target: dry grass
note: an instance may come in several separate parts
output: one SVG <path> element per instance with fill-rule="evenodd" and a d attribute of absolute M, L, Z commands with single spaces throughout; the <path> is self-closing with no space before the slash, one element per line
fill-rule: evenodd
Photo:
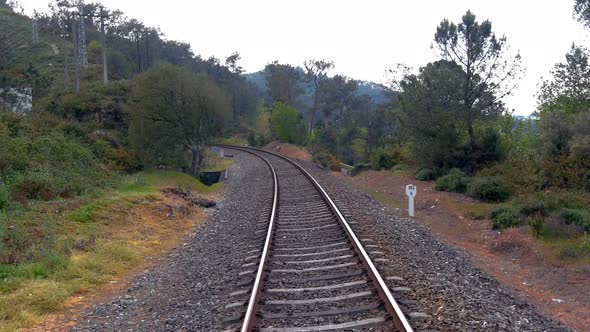
<path fill-rule="evenodd" d="M 25 217 L 51 222 L 57 249 L 61 247 L 61 253 L 47 253 L 52 257 L 40 257 L 36 262 L 10 266 L 0 266 L 0 331 L 10 331 L 39 324 L 51 313 L 58 313 L 77 303 L 73 299 L 83 294 L 95 292 L 104 285 L 122 278 L 129 272 L 150 264 L 151 258 L 159 256 L 175 247 L 204 217 L 204 212 L 179 198 L 163 196 L 159 190 L 166 187 L 189 187 L 196 193 L 202 193 L 211 197 L 222 186 L 206 187 L 195 179 L 182 173 L 151 171 L 132 176 L 119 189 L 100 198 L 71 201 L 41 205 Z"/>
<path fill-rule="evenodd" d="M 491 211 L 494 207 L 498 206 L 497 204 L 481 203 L 480 202 L 476 203 L 466 203 L 454 202 L 449 204 L 455 205 L 455 208 L 459 210 L 462 214 L 471 219 L 476 220 L 481 220 L 488 219 Z"/>

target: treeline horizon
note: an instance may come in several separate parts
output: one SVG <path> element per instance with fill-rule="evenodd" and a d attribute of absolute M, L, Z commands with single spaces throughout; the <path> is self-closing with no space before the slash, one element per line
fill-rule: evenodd
<path fill-rule="evenodd" d="M 548 223 L 567 223 L 561 215 L 576 214 L 578 231 L 583 232 L 590 228 L 589 212 L 582 202 L 590 189 L 590 83 L 589 50 L 574 44 L 565 57 L 565 62 L 556 64 L 550 78 L 541 82 L 537 96 L 538 108 L 531 118 L 514 117 L 503 102 L 514 90 L 522 76 L 525 59 L 510 49 L 509 36 L 496 36 L 491 20 L 481 20 L 468 9 L 457 21 L 443 19 L 433 30 L 433 47 L 439 58 L 415 70 L 399 65 L 390 71 L 392 79 L 389 85 L 368 90 L 360 81 L 336 73 L 334 62 L 327 59 L 310 59 L 298 66 L 271 61 L 258 74 L 245 74 L 239 53 L 230 54 L 223 61 L 213 57 L 206 59 L 194 54 L 189 44 L 166 40 L 160 32 L 118 12 L 106 9 L 111 14 L 107 36 L 107 51 L 111 82 L 102 85 L 98 21 L 85 20 L 90 66 L 82 75 L 82 88 L 78 95 L 63 87 L 58 68 L 19 60 L 20 66 L 11 66 L 10 56 L 0 63 L 0 74 L 5 86 L 34 86 L 34 116 L 49 116 L 80 126 L 86 141 L 92 145 L 100 141 L 105 150 L 99 156 L 127 171 L 163 165 L 180 168 L 196 176 L 206 152 L 205 145 L 235 136 L 254 146 L 263 146 L 274 139 L 307 147 L 317 162 L 332 170 L 339 170 L 341 162 L 362 169 L 388 169 L 405 166 L 421 180 L 440 180 L 439 189 L 466 193 L 477 199 L 493 202 L 513 202 L 517 207 L 501 215 L 516 226 L 534 216 Z M 37 18 L 41 26 L 61 26 L 63 11 L 73 5 L 67 1 L 53 1 L 51 13 Z M 533 195 L 540 192 L 558 193 L 543 211 L 515 212 L 527 200 L 551 200 Z M 577 0 L 573 11 L 580 22 L 589 27 L 590 16 L 587 1 Z M 148 55 L 141 50 L 149 42 L 150 67 L 142 69 L 134 60 L 147 64 Z M 98 3 L 86 4 L 83 12 L 92 14 L 100 10 Z M 564 204 L 564 197 L 579 192 L 574 204 Z M 31 49 L 30 59 L 44 50 L 39 46 Z M 47 56 L 59 63 L 59 55 Z"/>

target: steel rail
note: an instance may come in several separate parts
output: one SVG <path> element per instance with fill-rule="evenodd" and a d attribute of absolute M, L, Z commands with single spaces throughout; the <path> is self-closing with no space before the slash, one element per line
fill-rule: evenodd
<path fill-rule="evenodd" d="M 269 160 L 258 154 L 241 147 L 222 145 L 217 145 L 215 146 L 230 148 L 235 150 L 247 152 L 260 158 L 267 164 L 270 169 L 273 176 L 273 200 L 271 214 L 267 233 L 262 253 L 261 258 L 248 304 L 243 323 L 241 328 L 241 332 L 247 332 L 252 331 L 255 325 L 255 320 L 262 288 L 262 281 L 265 275 L 264 269 L 270 252 L 270 248 L 272 240 L 272 236 L 274 229 L 274 224 L 278 202 L 278 178 L 274 168 Z"/>
<path fill-rule="evenodd" d="M 404 332 L 413 332 L 413 329 L 372 261 L 363 247 L 360 241 L 350 226 L 348 222 L 328 194 L 313 176 L 299 164 L 287 157 L 271 152 L 255 148 L 238 147 L 229 145 L 217 145 L 217 146 L 249 152 L 262 158 L 268 163 L 270 163 L 267 159 L 256 153 L 251 151 L 255 151 L 269 154 L 284 160 L 293 165 L 306 176 L 320 193 L 322 197 L 328 204 L 337 217 L 340 222 L 344 227 L 348 237 L 357 251 L 361 256 L 361 260 L 378 291 L 380 297 L 384 304 L 386 309 L 393 319 L 397 329 Z M 244 324 L 241 331 L 246 332 L 252 331 L 253 326 L 247 326 L 245 321 L 253 321 L 247 314 L 254 315 L 257 313 L 252 311 L 247 311 Z M 267 236 L 267 243 L 265 243 L 265 250 L 269 242 L 269 235 L 273 234 L 270 227 Z M 273 213 L 271 221 L 271 226 L 274 222 L 274 214 L 276 205 L 273 203 Z M 252 294 L 250 301 L 259 299 L 259 295 Z M 262 261 L 259 267 L 259 272 L 264 269 Z M 275 184 L 278 184 L 274 170 L 271 165 L 275 179 Z M 275 190 L 275 200 L 278 195 L 278 186 Z M 248 308 L 249 309 L 255 305 L 250 302 Z M 261 287 L 260 282 L 257 287 Z M 257 279 L 256 282 L 261 281 Z"/>

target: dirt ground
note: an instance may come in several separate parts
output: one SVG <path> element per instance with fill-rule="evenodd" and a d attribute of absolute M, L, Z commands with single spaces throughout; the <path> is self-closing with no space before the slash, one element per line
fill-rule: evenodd
<path fill-rule="evenodd" d="M 541 246 L 530 234 L 527 226 L 500 232 L 491 230 L 488 219 L 475 220 L 477 213 L 488 211 L 491 205 L 479 202 L 461 194 L 434 191 L 434 183 L 415 180 L 412 176 L 382 171 L 366 171 L 353 178 L 333 171 L 333 175 L 351 183 L 401 215 L 407 216 L 407 199 L 404 188 L 408 184 L 417 184 L 416 209 L 415 221 L 427 226 L 438 239 L 466 252 L 475 265 L 498 280 L 512 287 L 533 303 L 545 314 L 561 321 L 576 331 L 590 331 L 590 265 L 568 264 L 548 259 Z M 281 144 L 282 148 L 278 149 L 279 144 L 265 147 L 266 150 L 280 153 L 293 158 L 300 158 L 304 155 L 310 159 L 308 154 L 298 148 Z"/>
<path fill-rule="evenodd" d="M 418 181 L 408 175 L 385 172 L 367 171 L 353 178 L 335 174 L 344 180 L 349 181 L 375 198 L 405 215 L 406 198 L 404 190 L 406 184 L 415 184 L 419 188 L 416 200 L 416 221 L 429 227 L 433 234 L 443 241 L 465 251 L 476 265 L 502 282 L 511 286 L 528 298 L 544 313 L 561 321 L 578 331 L 588 331 L 590 324 L 590 266 L 568 265 L 547 260 L 541 247 L 530 234 L 527 226 L 500 232 L 492 230 L 489 226 L 489 220 L 475 220 L 467 214 L 471 210 L 480 210 L 482 204 L 464 195 L 435 191 L 433 183 Z"/>
<path fill-rule="evenodd" d="M 263 151 L 264 150 L 271 152 L 283 154 L 290 157 L 308 161 L 312 161 L 312 156 L 304 149 L 291 144 L 276 142 L 278 141 L 274 141 L 263 147 Z"/>

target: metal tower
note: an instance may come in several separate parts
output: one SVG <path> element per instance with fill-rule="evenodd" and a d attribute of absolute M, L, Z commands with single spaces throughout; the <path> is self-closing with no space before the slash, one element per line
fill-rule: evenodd
<path fill-rule="evenodd" d="M 86 40 L 86 36 L 84 20 L 84 14 L 83 9 L 84 5 L 83 0 L 79 0 L 79 22 L 78 27 L 79 25 L 78 42 L 78 52 L 79 56 L 78 58 L 79 64 L 83 66 L 85 69 L 88 68 L 88 57 Z"/>

